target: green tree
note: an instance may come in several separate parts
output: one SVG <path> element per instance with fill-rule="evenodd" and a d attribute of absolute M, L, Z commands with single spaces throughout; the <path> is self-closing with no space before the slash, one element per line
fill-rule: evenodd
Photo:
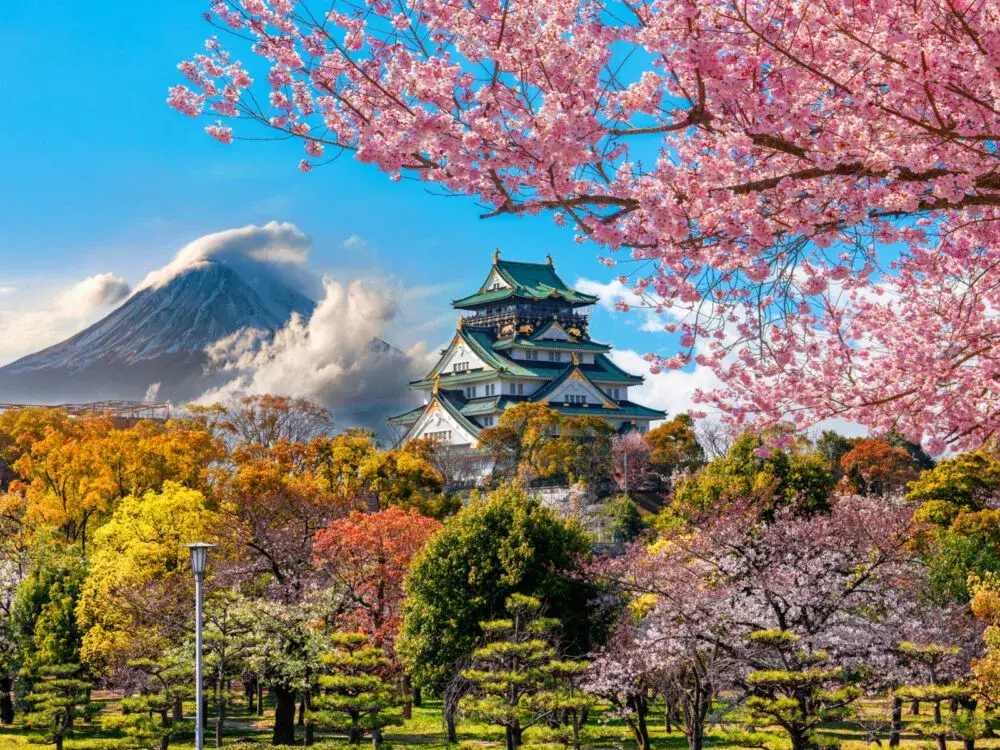
<path fill-rule="evenodd" d="M 74 550 L 57 550 L 40 554 L 33 562 L 29 573 L 17 589 L 11 608 L 10 622 L 11 632 L 18 649 L 22 675 L 28 683 L 42 665 L 79 662 L 82 634 L 76 615 L 76 605 L 80 595 L 85 574 L 84 563 Z"/>
<path fill-rule="evenodd" d="M 541 616 L 542 604 L 537 598 L 513 593 L 505 603 L 508 617 L 481 623 L 486 639 L 486 644 L 472 652 L 472 667 L 462 672 L 471 685 L 470 692 L 459 703 L 461 713 L 504 728 L 506 750 L 514 750 L 524 744 L 524 731 L 546 721 L 551 725 L 530 743 L 542 746 L 568 745 L 579 748 L 586 710 L 592 705 L 590 698 L 568 686 L 572 679 L 586 671 L 587 663 L 579 660 L 560 660 L 553 642 L 559 620 Z"/>
<path fill-rule="evenodd" d="M 126 697 L 120 701 L 121 713 L 105 716 L 102 721 L 102 728 L 119 732 L 125 736 L 121 747 L 154 750 L 167 750 L 172 737 L 176 736 L 182 723 L 179 717 L 174 712 L 180 700 L 193 694 L 191 662 L 187 655 L 172 652 L 158 659 L 142 659 L 129 661 L 127 666 L 145 676 L 146 682 L 139 694 Z"/>
<path fill-rule="evenodd" d="M 203 642 L 206 672 L 213 676 L 214 696 L 217 711 L 216 716 L 215 739 L 216 747 L 222 747 L 222 738 L 227 714 L 228 694 L 227 687 L 231 680 L 239 676 L 245 666 L 253 645 L 254 620 L 252 610 L 243 599 L 231 591 L 222 590 L 213 593 L 205 603 Z"/>
<path fill-rule="evenodd" d="M 703 471 L 682 482 L 675 493 L 675 505 L 688 512 L 710 512 L 722 513 L 731 500 L 752 495 L 759 496 L 775 508 L 793 504 L 803 513 L 828 509 L 828 499 L 833 487 L 833 480 L 824 458 L 804 440 L 798 440 L 787 449 L 781 450 L 768 446 L 764 436 L 747 433 L 736 440 L 726 457 L 710 462 Z"/>
<path fill-rule="evenodd" d="M 446 522 L 443 528 L 415 558 L 406 583 L 407 597 L 398 651 L 420 685 L 442 690 L 456 673 L 461 660 L 471 654 L 482 635 L 481 623 L 502 615 L 507 598 L 516 592 L 536 596 L 553 611 L 564 613 L 563 636 L 570 654 L 586 653 L 593 637 L 600 638 L 603 625 L 591 606 L 596 593 L 594 586 L 571 575 L 590 546 L 588 537 L 577 524 L 563 520 L 515 487 L 504 486 L 480 501 L 472 503 Z"/>
<path fill-rule="evenodd" d="M 822 651 L 809 652 L 801 649 L 798 636 L 787 631 L 759 631 L 750 636 L 752 646 L 764 653 L 778 668 L 756 670 L 747 675 L 751 694 L 746 703 L 747 714 L 754 721 L 779 726 L 786 732 L 793 750 L 805 750 L 822 747 L 826 744 L 815 732 L 821 723 L 842 719 L 849 714 L 850 705 L 860 697 L 861 690 L 847 683 L 844 669 L 840 667 L 826 667 L 827 655 Z"/>
<path fill-rule="evenodd" d="M 931 720 L 911 723 L 911 728 L 919 734 L 934 740 L 938 750 L 946 750 L 948 736 L 957 736 L 969 741 L 965 746 L 971 750 L 971 743 L 985 733 L 985 723 L 970 701 L 973 693 L 971 687 L 943 679 L 944 665 L 955 658 L 960 652 L 959 647 L 948 644 L 917 644 L 905 642 L 899 645 L 898 652 L 901 658 L 908 663 L 912 671 L 921 675 L 924 679 L 922 684 L 906 686 L 898 690 L 896 694 L 902 699 L 929 703 L 932 708 Z M 943 703 L 948 703 L 953 709 L 946 718 L 942 708 Z M 959 709 L 961 705 L 967 706 L 963 713 Z"/>
<path fill-rule="evenodd" d="M 995 500 L 1000 494 L 1000 461 L 987 451 L 982 450 L 942 460 L 933 468 L 925 472 L 908 486 L 907 499 L 922 503 L 921 514 L 924 519 L 942 525 L 950 524 L 962 510 L 977 511 L 984 509 L 991 500 Z"/>
<path fill-rule="evenodd" d="M 359 744 L 366 734 L 371 735 L 373 747 L 381 745 L 382 729 L 387 726 L 402 723 L 402 717 L 391 710 L 401 702 L 398 689 L 382 676 L 390 663 L 381 650 L 371 644 L 369 637 L 360 633 L 339 633 L 332 637 L 334 649 L 321 656 L 326 672 L 318 677 L 318 683 L 323 692 L 312 700 L 311 721 L 321 726 L 345 732 L 351 744 Z"/>
<path fill-rule="evenodd" d="M 63 663 L 38 666 L 39 679 L 28 698 L 32 708 L 24 719 L 26 726 L 43 730 L 45 741 L 54 744 L 57 750 L 62 750 L 64 739 L 72 734 L 76 718 L 87 713 L 86 709 L 89 705 L 91 684 L 82 677 L 83 669 L 79 664 Z"/>
<path fill-rule="evenodd" d="M 247 663 L 270 691 L 275 700 L 272 745 L 295 745 L 295 699 L 297 694 L 306 695 L 313 689 L 322 666 L 319 657 L 324 645 L 322 635 L 315 625 L 322 618 L 307 604 L 289 605 L 256 599 L 249 606 L 253 625 L 247 659 Z"/>

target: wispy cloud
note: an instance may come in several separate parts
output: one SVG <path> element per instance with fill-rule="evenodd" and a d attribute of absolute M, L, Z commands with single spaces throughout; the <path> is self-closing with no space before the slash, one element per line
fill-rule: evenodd
<path fill-rule="evenodd" d="M 74 334 L 94 321 L 124 299 L 130 293 L 130 286 L 121 278 L 109 272 L 90 276 L 74 283 L 57 283 L 44 287 L 34 283 L 18 287 L 8 286 L 0 288 L 6 307 L 0 309 L 0 364 L 56 343 Z"/>

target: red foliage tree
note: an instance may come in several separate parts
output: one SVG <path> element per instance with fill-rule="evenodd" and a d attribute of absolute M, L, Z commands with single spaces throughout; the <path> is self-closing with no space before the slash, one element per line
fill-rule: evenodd
<path fill-rule="evenodd" d="M 338 598 L 345 624 L 367 633 L 391 655 L 399 628 L 404 594 L 403 584 L 413 557 L 440 530 L 441 522 L 422 516 L 412 509 L 408 512 L 393 506 L 385 510 L 369 514 L 354 512 L 347 518 L 337 520 L 316 534 L 313 550 L 315 564 L 322 575 L 331 583 Z"/>

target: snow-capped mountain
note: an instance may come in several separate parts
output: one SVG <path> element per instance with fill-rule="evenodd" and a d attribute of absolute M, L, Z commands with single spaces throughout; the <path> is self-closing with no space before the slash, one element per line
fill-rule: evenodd
<path fill-rule="evenodd" d="M 180 402 L 195 398 L 215 381 L 205 348 L 245 328 L 271 333 L 283 328 L 294 312 L 308 318 L 316 303 L 272 275 L 250 276 L 238 273 L 224 263 L 207 261 L 179 273 L 162 284 L 142 287 L 108 316 L 66 340 L 0 368 L 0 402 L 31 402 L 48 403 L 113 399 L 143 399 L 155 384 L 157 398 Z"/>

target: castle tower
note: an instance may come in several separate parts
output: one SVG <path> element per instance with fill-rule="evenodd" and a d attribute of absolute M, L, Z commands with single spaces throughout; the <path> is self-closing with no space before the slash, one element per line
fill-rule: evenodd
<path fill-rule="evenodd" d="M 666 413 L 633 403 L 628 397 L 628 388 L 643 383 L 643 378 L 623 371 L 606 356 L 612 347 L 589 339 L 589 311 L 599 298 L 573 290 L 557 275 L 550 256 L 545 264 L 501 260 L 497 250 L 490 272 L 478 291 L 451 303 L 461 314 L 455 334 L 437 364 L 425 378 L 410 383 L 410 387 L 425 394 L 425 405 L 390 419 L 390 423 L 406 428 L 405 440 L 428 438 L 450 445 L 474 448 L 481 429 L 495 425 L 502 411 L 521 402 L 541 402 L 565 415 L 598 415 L 622 433 L 635 429 L 646 432 L 651 421 L 664 418 Z"/>

